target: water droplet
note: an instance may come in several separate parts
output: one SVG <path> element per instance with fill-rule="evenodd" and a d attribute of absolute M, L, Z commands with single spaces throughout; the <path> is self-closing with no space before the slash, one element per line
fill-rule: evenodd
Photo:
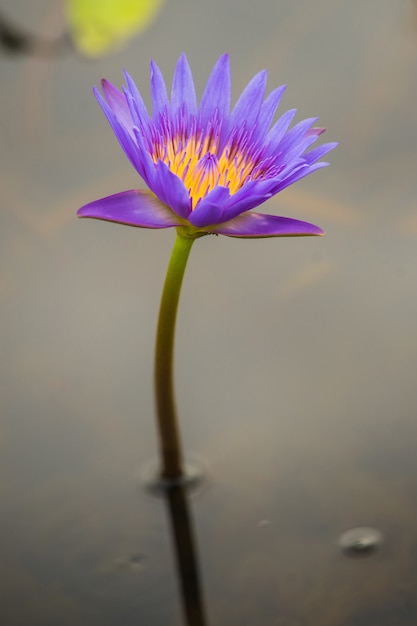
<path fill-rule="evenodd" d="M 342 534 L 338 542 L 340 547 L 344 553 L 350 556 L 366 556 L 375 552 L 382 544 L 384 539 L 382 533 L 377 529 L 370 527 L 357 527 L 349 530 Z"/>

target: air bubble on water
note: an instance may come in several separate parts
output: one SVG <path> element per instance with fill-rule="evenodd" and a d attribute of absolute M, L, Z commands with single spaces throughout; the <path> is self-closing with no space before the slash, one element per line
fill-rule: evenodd
<path fill-rule="evenodd" d="M 344 553 L 350 556 L 365 556 L 374 553 L 382 544 L 384 540 L 382 533 L 378 529 L 370 527 L 357 527 L 349 530 L 342 534 L 338 543 Z"/>

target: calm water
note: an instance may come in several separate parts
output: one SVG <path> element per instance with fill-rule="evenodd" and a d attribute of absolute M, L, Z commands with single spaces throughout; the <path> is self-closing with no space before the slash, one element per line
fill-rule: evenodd
<path fill-rule="evenodd" d="M 152 27 L 121 53 L 90 63 L 70 52 L 57 60 L 0 55 L 1 200 L 0 292 L 2 299 L 1 333 L 0 528 L 0 622 L 6 626 L 185 626 L 174 541 L 188 553 L 188 599 L 199 592 L 202 605 L 193 608 L 193 626 L 409 626 L 417 624 L 417 246 L 417 5 L 411 0 L 315 0 L 237 0 L 204 2 L 170 1 Z M 126 66 L 148 98 L 148 61 L 153 57 L 169 77 L 182 50 L 190 59 L 200 94 L 215 59 L 226 49 L 231 55 L 235 98 L 258 69 L 269 68 L 269 88 L 288 83 L 283 108 L 299 107 L 299 119 L 317 114 L 338 148 L 330 157 L 331 165 L 271 200 L 265 210 L 318 223 L 327 231 L 327 238 L 251 241 L 206 237 L 195 244 L 185 280 L 177 338 L 177 394 L 186 449 L 207 467 L 207 484 L 188 501 L 188 531 L 186 503 L 177 492 L 170 504 L 146 493 L 140 481 L 143 470 L 156 456 L 152 388 L 152 355 L 157 308 L 174 234 L 76 220 L 75 211 L 83 203 L 139 184 L 92 96 L 91 88 L 103 75 L 119 85 Z M 6 0 L 1 11 L 22 28 L 52 36 L 61 29 L 54 2 Z M 375 526 L 386 538 L 381 550 L 357 560 L 343 555 L 338 546 L 339 535 L 355 526 Z"/>

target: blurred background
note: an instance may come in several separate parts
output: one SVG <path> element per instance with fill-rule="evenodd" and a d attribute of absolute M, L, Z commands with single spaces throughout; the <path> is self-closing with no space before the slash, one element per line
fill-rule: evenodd
<path fill-rule="evenodd" d="M 152 383 L 153 347 L 159 299 L 175 233 L 142 230 L 76 217 L 77 208 L 94 199 L 143 185 L 119 146 L 91 92 L 103 76 L 121 87 L 126 67 L 149 104 L 149 60 L 155 59 L 169 82 L 179 53 L 186 52 L 200 96 L 215 60 L 226 50 L 231 56 L 234 101 L 255 72 L 267 67 L 269 90 L 285 82 L 288 86 L 280 111 L 297 107 L 297 120 L 316 115 L 327 129 L 324 140 L 341 142 L 329 156 L 330 165 L 271 199 L 261 210 L 318 223 L 327 233 L 327 237 L 245 241 L 206 236 L 195 244 L 185 278 L 177 330 L 176 361 L 177 399 L 186 450 L 207 468 L 206 486 L 190 500 L 208 624 L 234 626 L 411 626 L 417 623 L 417 330 L 417 4 L 411 0 L 214 0 L 210 1 L 170 0 L 159 4 L 144 26 L 114 49 L 91 51 L 73 27 L 71 39 L 62 5 L 55 0 L 2 0 L 0 39 L 1 314 L 0 547 L 0 622 L 6 626 L 183 625 L 183 619 L 166 506 L 143 488 L 141 473 L 157 456 Z M 375 526 L 385 537 L 381 548 L 366 559 L 348 559 L 337 546 L 341 533 L 356 526 Z"/>

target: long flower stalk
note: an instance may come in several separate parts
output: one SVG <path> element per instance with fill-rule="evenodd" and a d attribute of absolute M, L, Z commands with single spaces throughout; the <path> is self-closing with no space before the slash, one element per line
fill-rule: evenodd
<path fill-rule="evenodd" d="M 300 179 L 327 165 L 321 158 L 335 147 L 336 142 L 313 146 L 325 129 L 314 125 L 317 118 L 308 118 L 291 126 L 296 110 L 291 108 L 273 121 L 286 87 L 278 87 L 265 96 L 267 74 L 264 70 L 254 76 L 231 109 L 231 78 L 228 54 L 223 54 L 214 66 L 198 104 L 193 77 L 186 57 L 183 53 L 176 64 L 170 98 L 161 70 L 151 61 L 151 87 L 152 109 L 150 113 L 132 77 L 125 71 L 126 85 L 120 90 L 106 80 L 102 81 L 102 94 L 95 88 L 95 95 L 125 153 L 148 189 L 130 189 L 89 203 L 80 208 L 77 215 L 144 228 L 159 229 L 176 228 L 177 234 L 163 291 L 157 332 L 155 370 L 155 388 L 162 466 L 160 479 L 171 481 L 186 478 L 175 406 L 173 383 L 173 359 L 175 324 L 181 285 L 189 253 L 195 238 L 210 234 L 242 239 L 297 236 L 320 236 L 325 234 L 320 227 L 297 219 L 255 212 L 254 209 Z"/>
<path fill-rule="evenodd" d="M 173 368 L 175 329 L 179 298 L 184 274 L 189 254 L 194 241 L 194 237 L 184 236 L 178 232 L 171 256 L 163 289 L 158 320 L 156 342 L 154 379 L 159 442 L 162 463 L 161 478 L 167 480 L 175 480 L 181 478 L 184 474 L 184 465 L 181 441 L 175 403 Z"/>

